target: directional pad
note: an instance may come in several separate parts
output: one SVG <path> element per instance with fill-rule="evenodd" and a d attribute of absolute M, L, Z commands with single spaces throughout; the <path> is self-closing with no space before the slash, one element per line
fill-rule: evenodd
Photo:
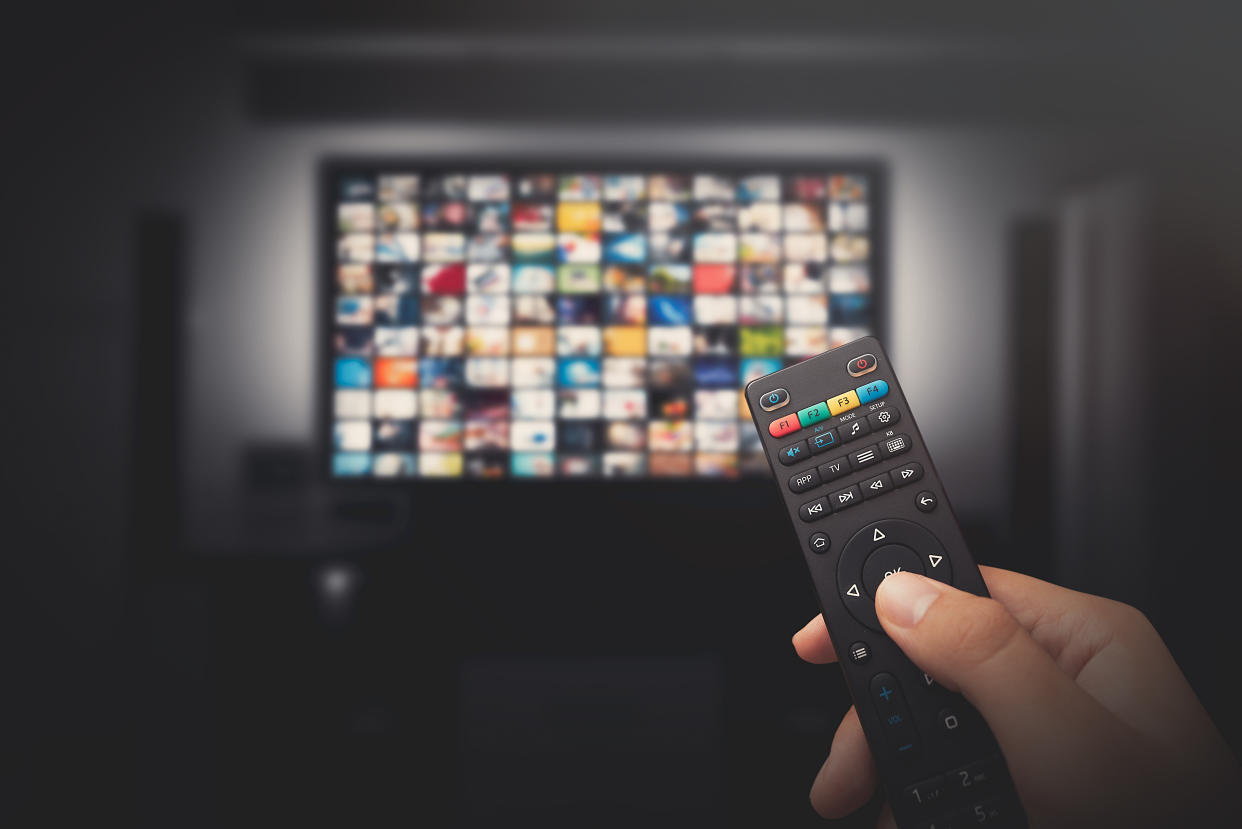
<path fill-rule="evenodd" d="M 876 631 L 882 630 L 875 611 L 872 597 L 880 582 L 889 575 L 900 570 L 920 573 L 946 583 L 952 583 L 951 565 L 943 546 L 930 531 L 913 522 L 899 519 L 888 519 L 866 525 L 853 535 L 842 550 L 837 567 L 838 592 L 850 614 L 865 626 Z"/>

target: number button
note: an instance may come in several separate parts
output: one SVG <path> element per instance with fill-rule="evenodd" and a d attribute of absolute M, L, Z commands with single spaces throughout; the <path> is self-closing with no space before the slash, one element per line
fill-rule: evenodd
<path fill-rule="evenodd" d="M 963 820 L 957 821 L 969 825 L 985 825 L 1002 823 L 1007 821 L 1011 818 L 1010 809 L 1001 800 L 996 799 L 974 804 L 963 813 Z"/>
<path fill-rule="evenodd" d="M 827 401 L 830 414 L 834 416 L 839 415 L 858 407 L 860 404 L 857 391 L 850 391 L 837 396 Z"/>
<path fill-rule="evenodd" d="M 999 767 L 997 761 L 982 761 L 947 772 L 948 786 L 955 791 L 959 791 L 965 794 L 974 793 L 983 793 L 991 789 L 996 781 L 999 771 Z"/>
<path fill-rule="evenodd" d="M 944 799 L 946 792 L 945 779 L 941 774 L 932 778 L 922 781 L 906 789 L 905 794 L 907 801 L 916 808 L 923 809 L 936 805 Z"/>

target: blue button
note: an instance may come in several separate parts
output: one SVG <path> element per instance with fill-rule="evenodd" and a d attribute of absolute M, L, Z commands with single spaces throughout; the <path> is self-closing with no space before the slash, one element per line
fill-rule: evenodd
<path fill-rule="evenodd" d="M 855 390 L 858 396 L 860 403 L 866 403 L 883 397 L 887 395 L 889 391 L 889 387 L 886 381 L 881 380 L 877 380 L 870 383 L 859 387 Z"/>

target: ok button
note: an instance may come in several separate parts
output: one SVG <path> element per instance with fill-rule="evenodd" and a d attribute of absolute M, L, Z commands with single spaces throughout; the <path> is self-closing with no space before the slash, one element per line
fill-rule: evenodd
<path fill-rule="evenodd" d="M 903 545 L 889 544 L 875 549 L 867 559 L 863 568 L 863 583 L 866 590 L 873 598 L 880 583 L 886 578 L 896 572 L 913 572 L 925 575 L 925 570 L 920 556 L 912 549 Z"/>

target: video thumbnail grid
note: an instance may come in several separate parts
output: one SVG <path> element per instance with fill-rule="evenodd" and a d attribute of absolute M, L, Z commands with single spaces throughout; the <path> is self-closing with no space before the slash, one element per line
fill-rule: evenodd
<path fill-rule="evenodd" d="M 390 171 L 336 174 L 332 180 L 335 244 L 331 296 L 331 475 L 340 478 L 730 477 L 767 467 L 740 388 L 753 379 L 874 331 L 871 177 L 855 173 L 562 173 Z"/>

